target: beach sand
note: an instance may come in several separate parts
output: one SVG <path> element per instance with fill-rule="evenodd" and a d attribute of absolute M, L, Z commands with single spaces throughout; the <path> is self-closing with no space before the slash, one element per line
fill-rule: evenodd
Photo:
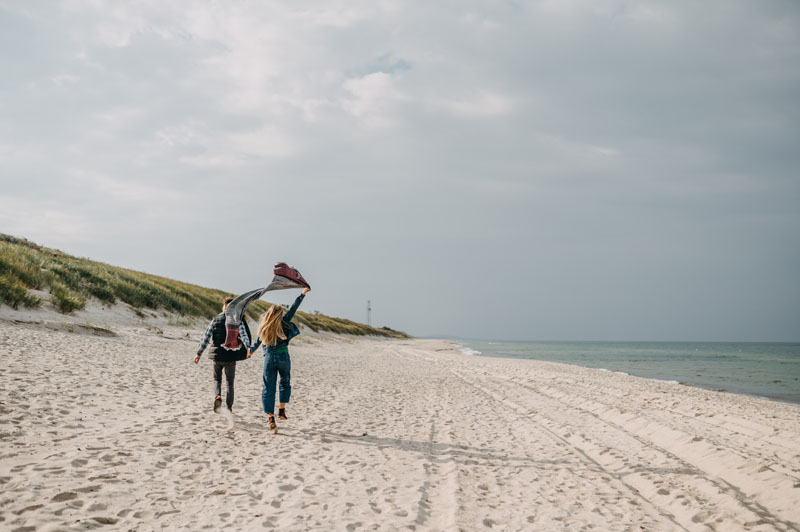
<path fill-rule="evenodd" d="M 800 406 L 553 363 L 465 356 L 447 342 L 430 340 L 390 341 L 304 334 L 292 344 L 293 396 L 278 436 L 267 432 L 260 402 L 263 355 L 238 363 L 233 417 L 212 413 L 212 365 L 207 353 L 196 367 L 192 361 L 205 322 L 181 328 L 162 316 L 161 326 L 133 317 L 96 308 L 81 318 L 56 318 L 6 311 L 0 317 L 0 530 L 265 530 L 692 530 L 800 530 Z"/>

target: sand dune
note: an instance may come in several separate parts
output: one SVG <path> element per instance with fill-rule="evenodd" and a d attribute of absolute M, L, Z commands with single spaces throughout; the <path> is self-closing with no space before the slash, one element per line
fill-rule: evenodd
<path fill-rule="evenodd" d="M 436 341 L 391 341 L 309 337 L 293 346 L 293 400 L 277 436 L 267 433 L 260 405 L 261 355 L 239 364 L 233 417 L 212 414 L 211 365 L 206 356 L 197 367 L 191 363 L 201 329 L 126 327 L 112 324 L 113 337 L 95 331 L 0 321 L 0 530 L 82 530 L 100 528 L 127 530 L 490 530 L 800 530 L 800 406 L 721 393 L 601 371 L 549 363 L 464 356 L 447 343 Z"/>

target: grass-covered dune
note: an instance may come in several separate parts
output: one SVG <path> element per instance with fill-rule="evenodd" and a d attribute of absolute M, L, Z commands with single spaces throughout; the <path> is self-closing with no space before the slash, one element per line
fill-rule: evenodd
<path fill-rule="evenodd" d="M 60 312 L 67 314 L 84 307 L 88 298 L 93 297 L 108 305 L 122 301 L 141 313 L 141 309 L 161 310 L 184 317 L 196 317 L 211 318 L 219 312 L 223 297 L 236 295 L 219 290 L 207 288 L 68 255 L 60 251 L 43 247 L 29 241 L 0 233 L 0 303 L 16 308 L 39 308 L 45 303 L 29 290 L 49 291 L 52 305 Z M 340 334 L 373 335 L 407 339 L 407 334 L 387 328 L 376 328 L 341 318 L 298 312 L 295 319 L 315 331 L 327 331 Z M 254 320 L 269 307 L 269 302 L 259 300 L 248 307 L 248 317 Z"/>

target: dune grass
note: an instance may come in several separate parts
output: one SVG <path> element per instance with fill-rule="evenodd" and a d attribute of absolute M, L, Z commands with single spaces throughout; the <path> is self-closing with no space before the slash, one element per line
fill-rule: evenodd
<path fill-rule="evenodd" d="M 141 314 L 141 309 L 159 310 L 181 318 L 210 318 L 220 312 L 221 302 L 226 297 L 235 295 L 224 291 L 203 287 L 72 256 L 60 251 L 43 247 L 29 241 L 0 233 L 0 302 L 15 308 L 37 308 L 45 304 L 40 297 L 30 294 L 29 290 L 49 291 L 52 306 L 65 315 L 84 308 L 87 300 L 91 297 L 109 305 L 119 302 L 125 303 Z M 407 334 L 387 328 L 376 328 L 341 318 L 298 312 L 295 319 L 315 331 L 327 331 L 338 334 L 373 335 L 406 339 Z M 247 316 L 255 321 L 271 304 L 260 299 L 249 306 Z"/>

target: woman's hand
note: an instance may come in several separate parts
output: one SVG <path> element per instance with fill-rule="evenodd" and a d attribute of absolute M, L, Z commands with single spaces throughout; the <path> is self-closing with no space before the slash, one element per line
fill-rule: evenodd
<path fill-rule="evenodd" d="M 302 295 L 306 295 L 311 289 L 307 287 L 308 288 L 306 288 L 302 291 Z"/>
<path fill-rule="evenodd" d="M 249 359 L 254 353 L 255 352 L 251 351 L 248 350 L 246 357 L 247 358 Z"/>

